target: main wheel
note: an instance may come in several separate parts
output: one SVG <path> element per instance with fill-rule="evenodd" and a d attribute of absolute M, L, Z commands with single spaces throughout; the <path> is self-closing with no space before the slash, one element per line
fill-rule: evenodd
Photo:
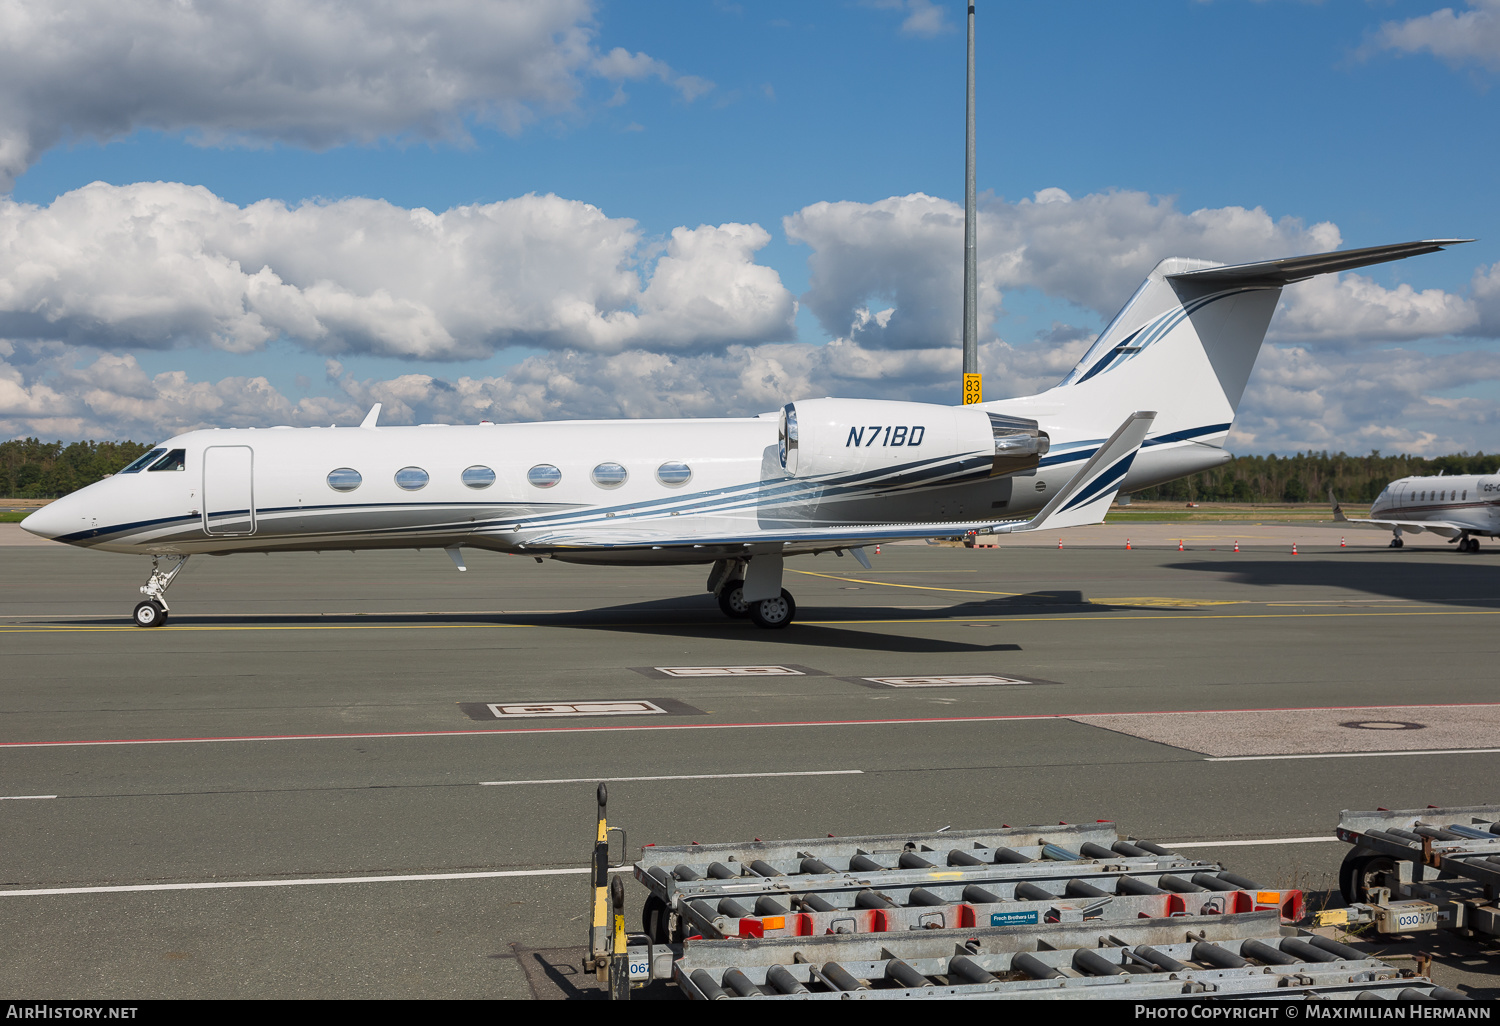
<path fill-rule="evenodd" d="M 150 600 L 140 602 L 133 610 L 133 619 L 136 625 L 142 627 L 155 627 L 165 623 L 168 613 L 160 604 Z"/>
<path fill-rule="evenodd" d="M 1480 540 L 1476 537 L 1470 537 L 1468 551 L 1471 553 L 1478 553 L 1480 550 Z"/>
<path fill-rule="evenodd" d="M 750 617 L 757 627 L 767 629 L 778 629 L 786 627 L 793 621 L 796 611 L 795 603 L 790 593 L 783 588 L 779 597 L 760 601 L 750 606 Z"/>
<path fill-rule="evenodd" d="M 1390 857 L 1371 853 L 1366 849 L 1355 848 L 1348 853 L 1341 864 L 1339 876 L 1340 890 L 1347 904 L 1366 902 L 1369 887 L 1384 886 L 1383 877 L 1395 873 L 1395 861 Z"/>
<path fill-rule="evenodd" d="M 1399 549 L 1403 547 L 1404 543 L 1403 539 L 1396 537 L 1390 543 L 1389 547 L 1395 549 Z"/>
<path fill-rule="evenodd" d="M 717 598 L 722 612 L 727 616 L 733 618 L 745 618 L 751 615 L 750 606 L 743 597 L 744 580 L 734 580 L 727 583 L 719 592 Z"/>

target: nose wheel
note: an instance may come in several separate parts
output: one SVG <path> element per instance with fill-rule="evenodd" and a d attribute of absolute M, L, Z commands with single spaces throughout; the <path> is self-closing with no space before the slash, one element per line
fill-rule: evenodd
<path fill-rule="evenodd" d="M 137 604 L 132 615 L 134 623 L 141 627 L 156 627 L 165 623 L 169 614 L 169 608 L 163 596 L 188 559 L 187 555 L 154 556 L 151 574 L 146 584 L 139 589 L 147 599 Z M 165 570 L 162 566 L 163 561 L 169 566 Z"/>
<path fill-rule="evenodd" d="M 133 612 L 133 620 L 138 627 L 155 627 L 164 624 L 168 617 L 168 611 L 164 606 L 154 601 L 143 601 L 138 603 Z"/>

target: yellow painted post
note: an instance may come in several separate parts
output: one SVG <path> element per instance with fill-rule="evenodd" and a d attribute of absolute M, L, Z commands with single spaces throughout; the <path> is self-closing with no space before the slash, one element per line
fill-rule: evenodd
<path fill-rule="evenodd" d="M 982 403 L 982 373 L 965 373 L 963 377 L 963 405 Z"/>
<path fill-rule="evenodd" d="M 607 982 L 613 937 L 610 922 L 608 830 L 606 816 L 607 792 L 605 784 L 601 782 L 597 790 L 597 833 L 591 863 L 592 886 L 594 891 L 589 942 L 589 957 L 584 967 L 594 971 L 599 982 Z"/>

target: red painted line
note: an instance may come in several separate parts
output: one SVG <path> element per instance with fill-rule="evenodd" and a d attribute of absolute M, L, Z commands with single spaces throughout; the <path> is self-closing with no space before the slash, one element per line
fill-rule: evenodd
<path fill-rule="evenodd" d="M 487 736 L 492 735 L 558 734 L 634 731 L 676 731 L 740 729 L 1011 722 L 1066 719 L 1084 721 L 1105 716 L 1157 716 L 1365 710 L 1386 709 L 1490 708 L 1500 707 L 1500 703 L 1429 703 L 1418 705 L 1373 705 L 1211 710 L 1167 710 L 1102 713 L 1068 713 L 938 717 L 675 724 L 632 723 L 615 726 L 585 726 L 351 733 L 326 733 L 170 738 L 107 739 L 75 741 L 0 741 L 0 748 L 29 748 L 324 740 Z"/>

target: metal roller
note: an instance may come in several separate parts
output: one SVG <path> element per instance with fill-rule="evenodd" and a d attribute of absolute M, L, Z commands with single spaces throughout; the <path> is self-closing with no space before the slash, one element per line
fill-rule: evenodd
<path fill-rule="evenodd" d="M 690 867 L 683 865 L 677 865 L 671 872 L 672 877 L 679 881 L 693 881 L 702 879 L 702 876 Z"/>
<path fill-rule="evenodd" d="M 1089 976 L 1103 976 L 1126 975 L 1130 972 L 1121 965 L 1111 961 L 1092 949 L 1080 948 L 1074 951 L 1072 963 L 1073 968 Z"/>
<path fill-rule="evenodd" d="M 1150 895 L 1156 895 L 1169 893 L 1164 889 L 1151 884 L 1140 878 L 1128 876 L 1122 876 L 1117 879 L 1117 889 L 1119 894 Z"/>
<path fill-rule="evenodd" d="M 886 868 L 880 863 L 873 859 L 861 854 L 856 854 L 850 858 L 850 871 L 875 872 L 882 871 Z"/>
<path fill-rule="evenodd" d="M 1058 895 L 1034 883 L 1028 882 L 1021 882 L 1016 885 L 1014 892 L 1016 899 L 1049 901 L 1057 899 Z"/>
<path fill-rule="evenodd" d="M 1398 837 L 1411 841 L 1419 843 L 1422 841 L 1422 835 L 1414 831 L 1392 826 L 1387 832 Z"/>
<path fill-rule="evenodd" d="M 1392 843 L 1410 847 L 1414 838 L 1401 836 L 1389 831 L 1378 829 L 1369 829 L 1364 832 L 1368 836 L 1387 841 Z M 1420 843 L 1420 837 L 1415 838 Z"/>
<path fill-rule="evenodd" d="M 748 864 L 751 871 L 762 877 L 773 877 L 786 875 L 763 860 L 753 860 Z"/>
<path fill-rule="evenodd" d="M 1110 860 L 1115 859 L 1116 853 L 1110 849 L 1093 842 L 1086 842 L 1080 846 L 1080 853 L 1088 858 Z"/>
<path fill-rule="evenodd" d="M 769 896 L 762 896 L 755 899 L 755 914 L 759 916 L 771 916 L 784 915 L 789 912 L 789 907 L 778 900 Z"/>
<path fill-rule="evenodd" d="M 1177 893 L 1203 893 L 1208 892 L 1209 888 L 1171 874 L 1163 874 L 1158 881 L 1159 886 L 1169 891 Z"/>
<path fill-rule="evenodd" d="M 839 907 L 833 904 L 817 893 L 808 893 L 803 896 L 798 904 L 799 908 L 804 911 L 821 912 L 828 912 L 839 911 Z"/>
<path fill-rule="evenodd" d="M 950 959 L 947 974 L 951 983 L 975 984 L 987 984 L 997 982 L 998 978 L 986 970 L 967 956 L 957 955 Z"/>
<path fill-rule="evenodd" d="M 742 874 L 719 862 L 712 862 L 707 868 L 708 873 L 711 878 L 718 879 L 733 879 L 737 878 Z"/>
<path fill-rule="evenodd" d="M 835 962 L 828 962 L 821 968 L 820 973 L 824 979 L 839 990 L 844 992 L 865 991 L 870 989 L 866 982 L 856 977 L 839 963 Z"/>
<path fill-rule="evenodd" d="M 1072 879 L 1067 882 L 1064 892 L 1065 896 L 1078 897 L 1108 897 L 1113 896 L 1113 892 L 1105 890 L 1079 879 Z"/>
<path fill-rule="evenodd" d="M 723 986 L 742 997 L 765 997 L 764 993 L 759 986 L 754 983 L 738 968 L 729 968 L 722 974 L 721 981 Z"/>
<path fill-rule="evenodd" d="M 1136 957 L 1156 966 L 1162 971 L 1171 972 L 1187 971 L 1190 967 L 1184 963 L 1152 947 L 1142 945 L 1138 945 L 1130 950 Z"/>
<path fill-rule="evenodd" d="M 718 984 L 705 969 L 697 969 L 692 972 L 690 976 L 691 981 L 706 998 L 713 1001 L 729 999 L 730 995 Z"/>
<path fill-rule="evenodd" d="M 908 869 L 917 869 L 936 868 L 936 864 L 914 852 L 904 852 L 899 856 L 898 863 L 899 868 Z"/>
<path fill-rule="evenodd" d="M 995 864 L 1019 864 L 1030 863 L 1036 861 L 1010 848 L 1002 846 L 995 848 Z"/>
<path fill-rule="evenodd" d="M 1303 961 L 1320 963 L 1325 962 L 1342 961 L 1342 955 L 1314 946 L 1299 938 L 1290 937 L 1282 939 L 1280 946 L 1282 951 L 1294 956 Z"/>
<path fill-rule="evenodd" d="M 1230 951 L 1207 942 L 1196 942 L 1192 948 L 1191 957 L 1194 962 L 1210 965 L 1219 968 L 1243 968 L 1248 966 L 1249 962 Z"/>
<path fill-rule="evenodd" d="M 1005 900 L 995 893 L 985 888 L 972 884 L 965 887 L 962 896 L 964 901 L 976 904 L 988 904 L 999 903 Z"/>
<path fill-rule="evenodd" d="M 1326 937 L 1314 935 L 1303 939 L 1316 947 L 1334 954 L 1345 960 L 1356 961 L 1371 957 L 1350 946 Z"/>
<path fill-rule="evenodd" d="M 1125 841 L 1116 841 L 1111 846 L 1112 851 L 1117 854 L 1127 857 L 1142 857 L 1152 853 L 1143 848 Z"/>
<path fill-rule="evenodd" d="M 800 873 L 811 875 L 833 875 L 836 871 L 820 860 L 812 857 L 802 858 L 799 868 Z"/>
<path fill-rule="evenodd" d="M 1136 838 L 1130 842 L 1135 846 L 1143 850 L 1147 853 L 1162 856 L 1177 856 L 1177 853 L 1166 848 L 1149 841 Z"/>
<path fill-rule="evenodd" d="M 1041 858 L 1045 860 L 1070 862 L 1083 861 L 1083 856 L 1079 853 L 1054 844 L 1047 843 L 1042 846 Z"/>
<path fill-rule="evenodd" d="M 1447 829 L 1424 824 L 1418 824 L 1413 827 L 1414 832 L 1422 836 L 1429 837 L 1439 840 L 1459 840 L 1464 839 L 1464 835 Z"/>
<path fill-rule="evenodd" d="M 1289 953 L 1279 950 L 1271 945 L 1258 940 L 1248 939 L 1241 943 L 1240 954 L 1253 959 L 1266 965 L 1282 965 L 1295 964 L 1302 960 Z"/>
<path fill-rule="evenodd" d="M 1259 884 L 1233 872 L 1225 871 L 1220 871 L 1218 874 L 1219 879 L 1226 881 L 1239 889 L 1256 891 L 1264 889 Z"/>
<path fill-rule="evenodd" d="M 969 852 L 953 848 L 948 854 L 948 865 L 953 866 L 979 866 L 988 864 L 982 859 Z"/>
<path fill-rule="evenodd" d="M 771 965 L 767 972 L 767 983 L 781 994 L 803 994 L 810 993 L 809 989 L 792 975 L 788 969 L 781 965 Z"/>
<path fill-rule="evenodd" d="M 866 888 L 858 892 L 855 897 L 855 907 L 870 909 L 885 909 L 899 907 L 894 902 L 870 888 Z"/>
<path fill-rule="evenodd" d="M 951 901 L 923 887 L 914 887 L 909 894 L 908 906 L 941 906 L 951 904 Z"/>
<path fill-rule="evenodd" d="M 893 981 L 906 988 L 921 988 L 934 986 L 933 982 L 908 963 L 898 958 L 889 958 L 886 963 L 886 978 Z"/>
<path fill-rule="evenodd" d="M 1235 884 L 1224 880 L 1212 873 L 1202 872 L 1194 874 L 1191 878 L 1192 882 L 1207 890 L 1216 891 L 1231 891 L 1239 889 Z"/>
<path fill-rule="evenodd" d="M 1054 979 L 1065 978 L 1067 974 L 1043 962 L 1033 954 L 1025 952 L 1021 952 L 1014 955 L 1011 961 L 1011 966 L 1013 970 L 1019 971 L 1034 979 Z"/>
<path fill-rule="evenodd" d="M 721 898 L 718 904 L 718 914 L 738 918 L 744 918 L 753 916 L 752 910 L 734 898 Z"/>

